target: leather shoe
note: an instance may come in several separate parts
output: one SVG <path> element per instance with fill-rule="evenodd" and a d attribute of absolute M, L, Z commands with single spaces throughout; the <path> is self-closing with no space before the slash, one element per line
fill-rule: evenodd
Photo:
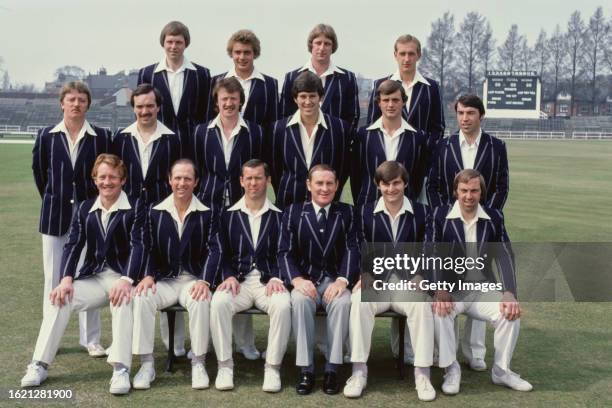
<path fill-rule="evenodd" d="M 337 374 L 334 372 L 326 372 L 324 375 L 323 392 L 329 395 L 334 395 L 339 393 L 339 384 L 337 378 Z"/>
<path fill-rule="evenodd" d="M 298 382 L 296 385 L 296 390 L 297 394 L 302 395 L 309 395 L 312 391 L 314 387 L 315 381 L 314 374 L 309 372 L 302 372 L 299 376 Z"/>

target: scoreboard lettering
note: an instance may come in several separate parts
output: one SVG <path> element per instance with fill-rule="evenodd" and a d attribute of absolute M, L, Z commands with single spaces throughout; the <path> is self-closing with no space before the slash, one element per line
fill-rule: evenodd
<path fill-rule="evenodd" d="M 489 71 L 487 74 L 487 109 L 500 109 L 531 110 L 536 109 L 537 85 L 538 78 L 535 72 L 525 71 Z"/>

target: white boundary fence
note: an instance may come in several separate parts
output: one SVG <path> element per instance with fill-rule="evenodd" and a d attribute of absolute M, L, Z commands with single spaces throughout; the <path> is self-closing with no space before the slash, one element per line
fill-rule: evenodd
<path fill-rule="evenodd" d="M 565 132 L 550 132 L 528 131 L 490 131 L 492 132 L 487 132 L 499 138 L 504 139 L 515 139 L 538 140 L 543 140 L 541 139 L 549 140 L 553 139 L 557 140 L 566 138 Z"/>
<path fill-rule="evenodd" d="M 597 139 L 608 140 L 612 140 L 612 132 L 573 132 L 572 135 L 572 139 L 578 140 Z"/>

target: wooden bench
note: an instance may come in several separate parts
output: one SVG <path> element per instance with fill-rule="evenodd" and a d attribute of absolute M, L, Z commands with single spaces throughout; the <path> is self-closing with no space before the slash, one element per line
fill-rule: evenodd
<path fill-rule="evenodd" d="M 177 312 L 184 312 L 187 310 L 181 306 L 177 304 L 164 309 L 161 311 L 167 313 L 169 334 L 169 344 L 166 365 L 166 372 L 173 372 L 174 363 L 176 362 L 177 357 L 174 353 L 174 342 L 175 320 Z M 399 372 L 399 379 L 405 379 L 404 348 L 404 344 L 406 321 L 406 317 L 393 311 L 387 311 L 375 316 L 377 317 L 386 317 L 396 319 L 398 319 L 399 327 L 399 351 L 396 363 L 397 368 Z M 240 314 L 253 315 L 266 315 L 266 313 L 254 307 L 238 313 Z M 322 309 L 318 309 L 315 316 L 326 316 L 326 312 Z"/>

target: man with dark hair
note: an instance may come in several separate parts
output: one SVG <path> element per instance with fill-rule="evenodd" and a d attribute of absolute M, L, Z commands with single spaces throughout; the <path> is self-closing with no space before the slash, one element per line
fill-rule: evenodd
<path fill-rule="evenodd" d="M 339 382 L 337 376 L 337 368 L 343 361 L 343 345 L 348 333 L 348 323 L 350 307 L 350 294 L 347 289 L 355 280 L 359 264 L 359 255 L 353 223 L 353 214 L 351 205 L 332 201 L 340 184 L 331 166 L 320 164 L 312 167 L 308 173 L 307 188 L 311 193 L 312 201 L 290 205 L 284 210 L 279 246 L 279 266 L 284 277 L 293 287 L 291 294 L 293 330 L 296 338 L 296 365 L 302 370 L 295 390 L 301 395 L 311 394 L 314 384 L 314 329 L 315 313 L 319 306 L 327 311 L 327 345 L 325 373 L 323 391 L 328 394 L 339 393 Z"/>
<path fill-rule="evenodd" d="M 307 175 L 310 168 L 318 164 L 330 165 L 337 173 L 341 187 L 346 180 L 348 171 L 348 140 L 349 126 L 343 121 L 322 112 L 319 103 L 323 94 L 323 87 L 319 78 L 313 73 L 307 71 L 299 74 L 293 83 L 291 91 L 299 110 L 290 117 L 284 118 L 276 122 L 271 133 L 271 140 L 266 150 L 268 161 L 272 168 L 272 183 L 276 193 L 276 205 L 281 208 L 293 203 L 305 202 L 310 196 L 306 186 Z M 339 201 L 341 188 L 336 191 L 335 199 Z"/>
<path fill-rule="evenodd" d="M 91 125 L 85 118 L 91 103 L 91 94 L 86 84 L 79 81 L 65 83 L 60 92 L 60 104 L 63 114 L 63 120 L 56 125 L 43 128 L 38 133 L 32 153 L 32 168 L 35 182 L 42 201 L 40 213 L 39 230 L 42 236 L 44 282 L 43 299 L 43 315 L 47 314 L 49 307 L 49 294 L 60 283 L 60 264 L 64 246 L 68 239 L 68 232 L 74 208 L 82 201 L 96 196 L 96 186 L 90 176 L 91 170 L 98 154 L 110 152 L 111 136 L 110 131 Z M 94 357 L 105 356 L 105 350 L 100 344 L 100 315 L 98 309 L 92 309 L 79 315 L 80 343 Z"/>
<path fill-rule="evenodd" d="M 193 157 L 193 152 L 192 132 L 197 124 L 205 122 L 210 90 L 210 73 L 207 68 L 190 62 L 184 55 L 184 51 L 190 44 L 190 36 L 188 28 L 182 23 L 177 21 L 172 21 L 163 28 L 160 35 L 160 43 L 166 53 L 159 63 L 150 65 L 140 70 L 138 80 L 138 84 L 148 83 L 154 86 L 161 94 L 165 101 L 158 113 L 158 117 L 161 122 L 177 134 L 181 144 L 181 157 Z"/>
<path fill-rule="evenodd" d="M 330 25 L 318 24 L 310 32 L 307 41 L 307 48 L 311 56 L 308 62 L 300 68 L 286 74 L 280 99 L 280 110 L 279 117 L 283 118 L 292 115 L 298 108 L 295 101 L 295 97 L 292 92 L 293 83 L 299 74 L 307 70 L 320 78 L 325 91 L 320 100 L 321 110 L 330 115 L 346 121 L 352 130 L 357 128 L 360 112 L 356 77 L 354 73 L 343 68 L 337 67 L 331 60 L 331 55 L 336 52 L 338 45 L 336 33 Z"/>

